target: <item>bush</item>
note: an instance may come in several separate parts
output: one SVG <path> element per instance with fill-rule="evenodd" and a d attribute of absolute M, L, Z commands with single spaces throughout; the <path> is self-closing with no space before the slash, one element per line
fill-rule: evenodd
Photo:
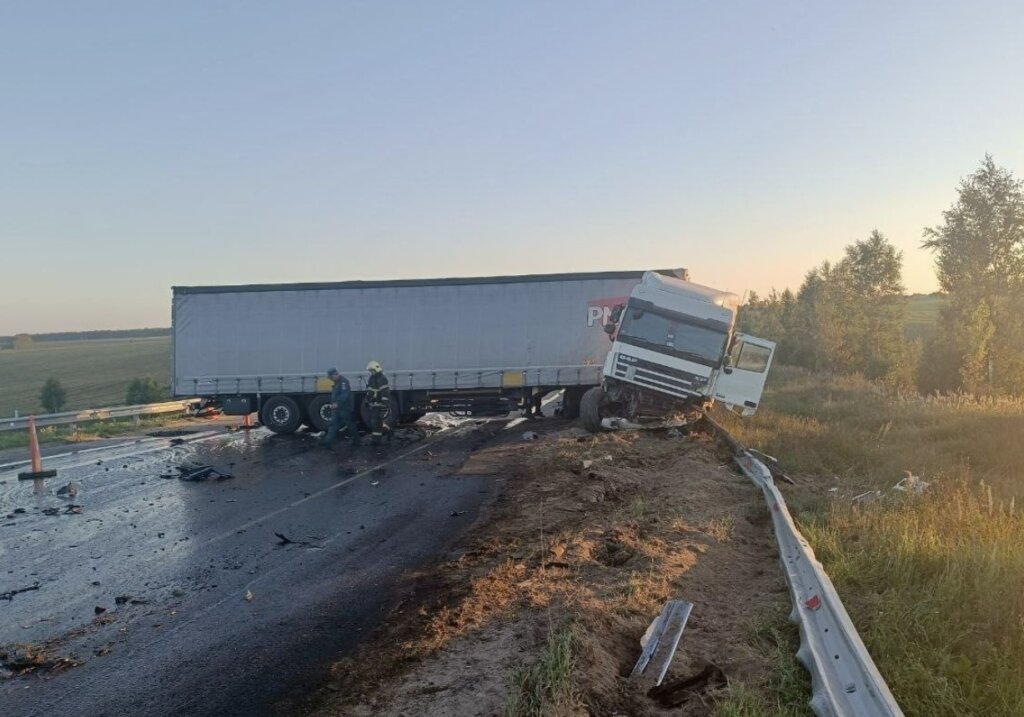
<path fill-rule="evenodd" d="M 126 397 L 126 405 L 132 405 L 155 403 L 169 399 L 169 391 L 158 383 L 156 379 L 151 376 L 136 378 L 131 381 L 127 390 Z"/>
<path fill-rule="evenodd" d="M 61 384 L 58 379 L 52 377 L 47 379 L 42 388 L 40 393 L 39 402 L 46 411 L 50 413 L 57 413 L 66 405 L 67 393 Z"/>

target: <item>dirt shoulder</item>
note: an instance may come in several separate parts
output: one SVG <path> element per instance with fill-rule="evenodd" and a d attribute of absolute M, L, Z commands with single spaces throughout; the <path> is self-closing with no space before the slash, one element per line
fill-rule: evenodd
<path fill-rule="evenodd" d="M 283 707 L 288 714 L 337 715 L 477 715 L 518 714 L 611 715 L 714 714 L 722 691 L 695 691 L 681 708 L 666 709 L 646 695 L 650 683 L 626 679 L 640 652 L 640 638 L 668 598 L 689 599 L 695 606 L 666 682 L 693 675 L 709 664 L 719 667 L 733 684 L 756 693 L 767 685 L 775 669 L 766 653 L 752 642 L 752 631 L 766 614 L 778 615 L 788 601 L 766 510 L 759 494 L 705 435 L 649 432 L 591 436 L 562 422 L 542 422 L 540 439 L 526 443 L 518 429 L 475 454 L 449 479 L 486 475 L 500 491 L 493 508 L 477 522 L 456 558 L 409 578 L 405 598 L 387 622 L 356 654 L 333 665 L 331 681 L 315 695 Z"/>

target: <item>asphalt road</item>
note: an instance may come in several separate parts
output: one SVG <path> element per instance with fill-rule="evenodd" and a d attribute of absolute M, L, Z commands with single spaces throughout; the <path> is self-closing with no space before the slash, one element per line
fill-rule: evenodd
<path fill-rule="evenodd" d="M 104 715 L 259 715 L 271 713 L 275 701 L 320 683 L 331 660 L 346 653 L 377 624 L 391 606 L 401 573 L 446 553 L 494 490 L 487 479 L 450 475 L 500 424 L 469 424 L 414 442 L 399 443 L 381 453 L 364 446 L 353 456 L 314 448 L 306 436 L 274 436 L 268 432 L 197 434 L 178 446 L 163 438 L 66 458 L 57 478 L 42 482 L 18 481 L 14 472 L 0 473 L 0 593 L 39 584 L 39 588 L 0 601 L 0 644 L 32 643 L 79 662 L 78 666 L 0 679 L 0 715 L 90 717 Z M 165 477 L 181 464 L 211 464 L 234 474 L 234 479 L 191 482 Z M 55 494 L 70 479 L 80 488 L 73 500 Z M 81 513 L 64 513 L 71 503 L 81 506 Z M 282 545 L 277 532 L 296 542 Z M 43 509 L 60 508 L 58 515 L 45 515 Z"/>

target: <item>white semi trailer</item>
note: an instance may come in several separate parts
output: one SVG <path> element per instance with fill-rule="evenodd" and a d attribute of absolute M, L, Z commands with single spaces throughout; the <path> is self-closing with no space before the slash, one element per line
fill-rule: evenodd
<path fill-rule="evenodd" d="M 364 393 L 367 361 L 381 361 L 393 389 L 389 423 L 413 421 L 429 410 L 478 415 L 504 413 L 526 398 L 564 389 L 563 415 L 577 417 L 585 392 L 588 427 L 610 415 L 641 419 L 716 399 L 752 412 L 758 403 L 773 344 L 735 334 L 736 297 L 687 283 L 685 270 L 646 272 L 631 271 L 473 278 L 230 286 L 174 287 L 172 307 L 172 387 L 175 396 L 198 396 L 234 415 L 258 411 L 263 424 L 278 433 L 292 432 L 304 424 L 321 430 L 330 417 L 328 367 L 336 367 L 351 380 L 357 399 Z M 769 352 L 755 367 L 754 346 Z"/>

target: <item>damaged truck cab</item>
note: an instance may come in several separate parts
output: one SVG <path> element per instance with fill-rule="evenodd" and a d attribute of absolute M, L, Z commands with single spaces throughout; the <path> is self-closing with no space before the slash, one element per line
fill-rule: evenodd
<path fill-rule="evenodd" d="M 739 303 L 738 296 L 655 272 L 646 272 L 632 291 L 627 302 L 616 307 L 604 327 L 613 343 L 604 363 L 602 385 L 590 389 L 581 400 L 581 414 L 589 431 L 613 427 L 616 421 L 640 422 L 693 411 L 718 400 L 745 416 L 753 415 L 759 403 L 776 344 L 734 331 Z"/>

